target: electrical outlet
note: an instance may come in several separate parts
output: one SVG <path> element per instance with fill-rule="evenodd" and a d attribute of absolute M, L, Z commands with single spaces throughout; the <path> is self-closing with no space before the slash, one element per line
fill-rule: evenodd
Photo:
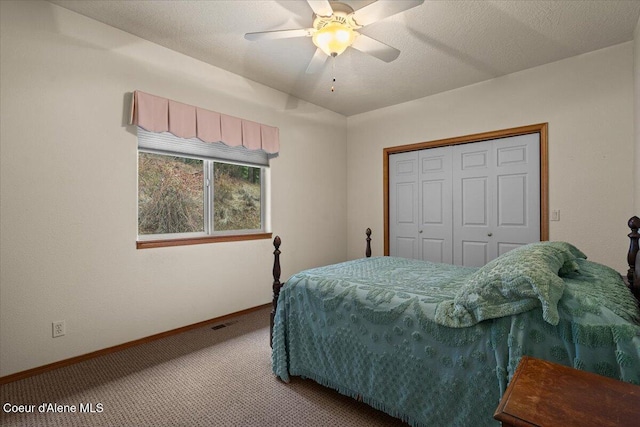
<path fill-rule="evenodd" d="M 62 336 L 64 336 L 66 332 L 65 327 L 65 322 L 64 320 L 62 321 L 57 321 L 52 323 L 52 337 L 54 338 Z"/>

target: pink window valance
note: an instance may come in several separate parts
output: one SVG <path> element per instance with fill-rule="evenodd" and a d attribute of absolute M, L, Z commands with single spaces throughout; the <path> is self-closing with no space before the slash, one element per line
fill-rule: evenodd
<path fill-rule="evenodd" d="M 187 139 L 195 137 L 205 142 L 222 142 L 230 146 L 243 146 L 250 150 L 262 150 L 270 154 L 279 153 L 279 129 L 274 127 L 185 104 L 139 91 L 135 91 L 133 99 L 133 114 L 132 123 L 152 132 L 169 132 L 178 137 Z"/>

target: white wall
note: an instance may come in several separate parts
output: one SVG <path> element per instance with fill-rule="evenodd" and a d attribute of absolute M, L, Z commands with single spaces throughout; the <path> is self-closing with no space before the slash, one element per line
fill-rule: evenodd
<path fill-rule="evenodd" d="M 635 94 L 634 98 L 635 104 L 634 114 L 635 136 L 635 180 L 634 178 L 635 188 L 634 194 L 635 200 L 634 210 L 635 214 L 640 216 L 640 19 L 639 19 L 634 32 L 634 80 Z"/>
<path fill-rule="evenodd" d="M 0 1 L 1 96 L 0 173 L 0 376 L 6 375 L 270 302 L 273 246 L 269 240 L 136 250 L 137 215 L 136 170 L 136 136 L 124 123 L 125 94 L 136 89 L 186 103 L 280 127 L 281 155 L 272 162 L 272 230 L 283 238 L 283 278 L 302 268 L 341 261 L 346 258 L 346 118 L 305 102 L 289 103 L 287 95 L 156 45 L 46 2 Z M 66 320 L 67 336 L 51 339 L 51 321 Z"/>
<path fill-rule="evenodd" d="M 348 118 L 348 258 L 362 257 L 362 232 L 367 226 L 373 229 L 373 255 L 381 255 L 383 250 L 383 178 L 382 174 L 383 148 L 545 122 L 549 122 L 549 189 L 550 209 L 561 209 L 561 222 L 550 222 L 550 239 L 571 241 L 585 251 L 590 258 L 624 271 L 628 244 L 626 222 L 634 211 L 633 194 L 634 190 L 633 69 L 633 42 L 623 44 L 498 78 L 478 84 Z"/>

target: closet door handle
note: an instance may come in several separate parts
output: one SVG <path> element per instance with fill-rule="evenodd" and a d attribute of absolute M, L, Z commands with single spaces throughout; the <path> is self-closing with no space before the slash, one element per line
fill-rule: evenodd
<path fill-rule="evenodd" d="M 420 230 L 419 233 L 422 234 L 423 232 L 423 230 Z"/>
<path fill-rule="evenodd" d="M 492 236 L 492 233 L 491 232 L 486 235 L 490 237 Z"/>

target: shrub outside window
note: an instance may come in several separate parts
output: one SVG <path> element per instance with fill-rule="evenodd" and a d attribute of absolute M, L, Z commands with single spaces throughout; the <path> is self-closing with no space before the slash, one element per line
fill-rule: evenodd
<path fill-rule="evenodd" d="M 171 239 L 212 236 L 237 235 L 264 232 L 264 167 L 242 164 L 228 163 L 210 159 L 186 156 L 143 150 L 138 150 L 138 240 Z"/>

